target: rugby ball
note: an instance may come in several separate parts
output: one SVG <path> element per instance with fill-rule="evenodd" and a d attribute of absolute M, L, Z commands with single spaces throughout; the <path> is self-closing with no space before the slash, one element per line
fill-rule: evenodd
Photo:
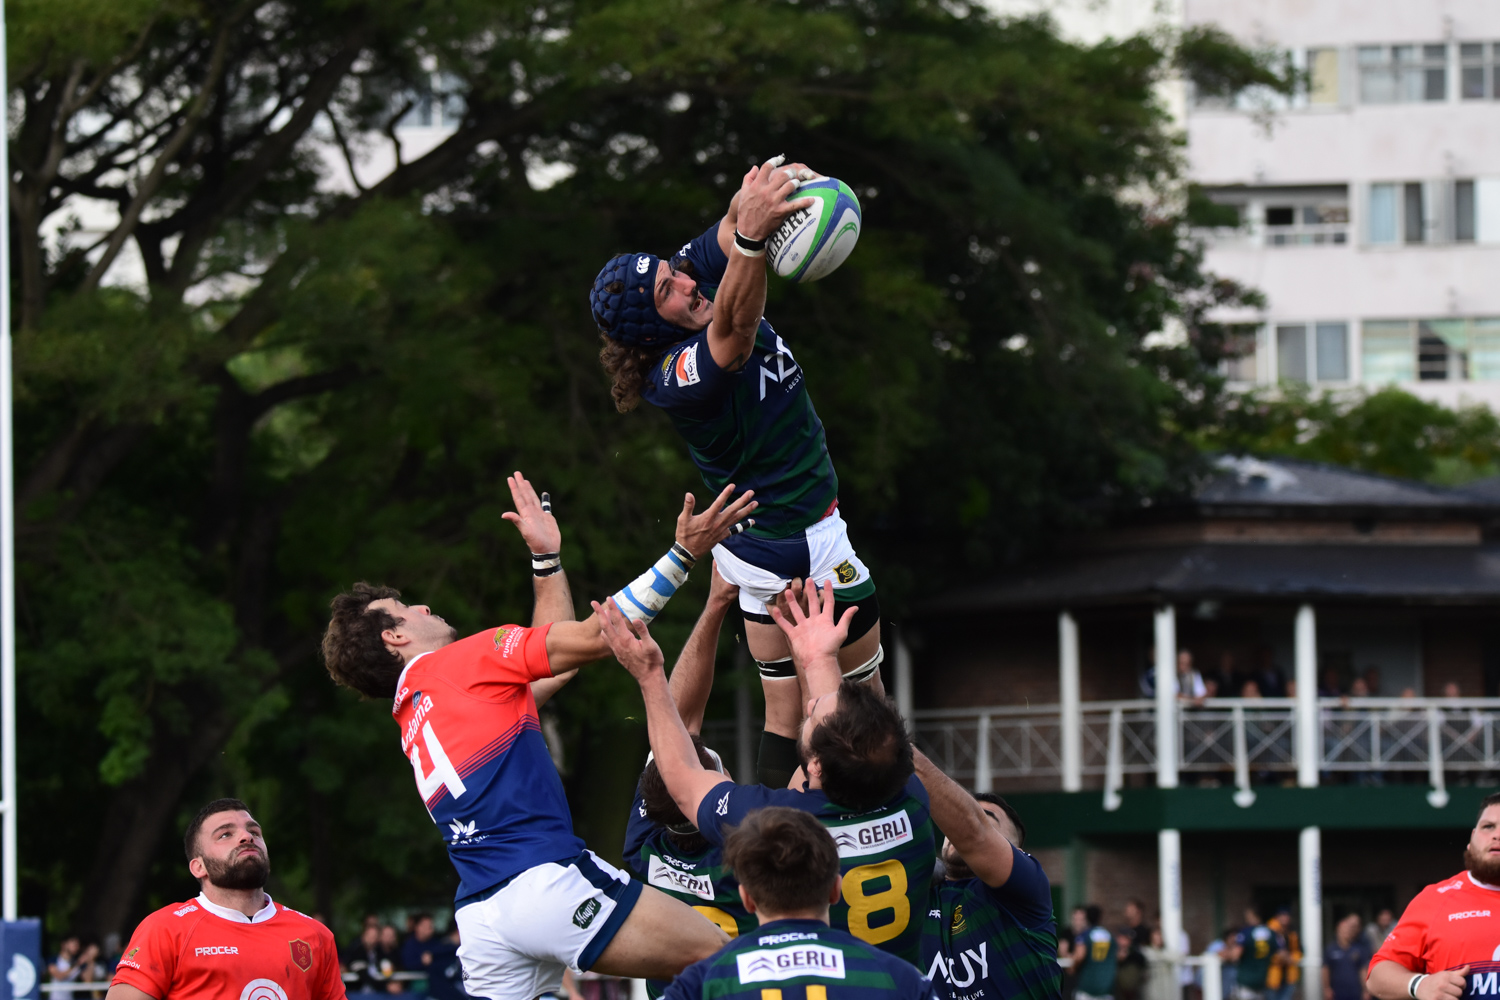
<path fill-rule="evenodd" d="M 798 282 L 809 282 L 821 279 L 839 267 L 854 249 L 860 234 L 862 216 L 858 199 L 848 185 L 833 177 L 803 183 L 787 200 L 815 197 L 816 203 L 791 215 L 768 240 L 766 253 L 776 275 Z"/>

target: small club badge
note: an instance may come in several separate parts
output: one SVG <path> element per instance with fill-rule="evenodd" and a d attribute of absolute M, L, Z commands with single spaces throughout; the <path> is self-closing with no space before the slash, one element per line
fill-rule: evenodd
<path fill-rule="evenodd" d="M 310 944 L 301 939 L 294 939 L 289 942 L 292 961 L 302 972 L 309 972 L 313 963 L 313 954 Z"/>

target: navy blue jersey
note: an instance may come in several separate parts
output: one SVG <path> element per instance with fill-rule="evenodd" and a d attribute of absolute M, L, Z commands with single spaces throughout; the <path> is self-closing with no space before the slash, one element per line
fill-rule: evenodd
<path fill-rule="evenodd" d="M 750 932 L 757 924 L 756 918 L 744 909 L 738 890 L 738 882 L 724 864 L 722 846 L 710 843 L 703 851 L 689 854 L 680 850 L 671 840 L 666 829 L 648 818 L 638 789 L 630 814 L 623 853 L 624 866 L 639 879 L 683 901 L 733 937 Z"/>
<path fill-rule="evenodd" d="M 949 1000 L 1061 1000 L 1061 970 L 1057 962 L 1057 941 L 1049 881 L 1036 859 L 1013 846 L 1013 869 L 1004 886 L 991 887 L 978 878 L 943 881 L 933 886 L 930 906 L 922 936 L 922 963 L 939 994 Z"/>
<path fill-rule="evenodd" d="M 697 825 L 709 841 L 722 845 L 725 826 L 737 826 L 749 811 L 769 806 L 789 807 L 812 813 L 834 838 L 840 856 L 841 900 L 829 911 L 832 926 L 914 964 L 920 959 L 921 930 L 936 853 L 927 789 L 914 775 L 900 794 L 878 809 L 855 813 L 830 801 L 821 790 L 774 789 L 761 785 L 736 785 L 727 780 L 713 789 L 700 804 Z"/>
<path fill-rule="evenodd" d="M 750 359 L 736 372 L 726 372 L 713 361 L 706 329 L 671 347 L 641 392 L 642 398 L 665 411 L 686 442 L 707 486 L 716 494 L 731 482 L 740 490 L 753 489 L 759 504 L 750 534 L 776 539 L 800 532 L 824 517 L 837 502 L 838 480 L 827 450 L 824 429 L 810 401 L 803 372 L 787 346 L 763 318 Z M 702 293 L 711 298 L 729 263 L 717 241 L 718 224 L 687 244 L 670 260 L 673 268 L 688 265 Z"/>
<path fill-rule="evenodd" d="M 667 1000 L 768 1000 L 768 994 L 779 1000 L 936 1000 L 930 983 L 911 965 L 817 920 L 791 919 L 768 922 L 752 932 L 734 940 L 713 955 L 686 968 L 664 993 Z"/>

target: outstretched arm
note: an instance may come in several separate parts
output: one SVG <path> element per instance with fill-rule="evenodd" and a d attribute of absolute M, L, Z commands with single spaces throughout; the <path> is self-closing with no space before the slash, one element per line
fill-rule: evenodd
<path fill-rule="evenodd" d="M 752 166 L 742 180 L 742 187 L 730 206 L 736 220 L 731 224 L 729 246 L 724 248 L 729 261 L 714 298 L 714 313 L 708 329 L 709 349 L 715 363 L 726 371 L 737 371 L 750 356 L 759 324 L 764 312 L 766 292 L 766 270 L 763 250 L 752 257 L 741 251 L 734 245 L 733 232 L 735 227 L 747 239 L 759 241 L 769 238 L 788 216 L 815 203 L 813 198 L 786 200 L 797 188 L 794 169 L 781 168 L 782 158 L 776 157 L 759 166 Z M 723 246 L 723 226 L 721 222 L 720 237 Z"/>
<path fill-rule="evenodd" d="M 655 566 L 610 599 L 610 604 L 623 607 L 628 618 L 650 621 L 685 579 L 696 560 L 737 529 L 739 522 L 757 506 L 752 491 L 747 491 L 731 504 L 728 500 L 735 486 L 730 483 L 701 515 L 694 515 L 695 499 L 689 492 L 677 521 L 676 544 Z M 561 621 L 553 624 L 547 635 L 547 653 L 554 676 L 598 660 L 610 651 L 609 643 L 601 636 L 599 616 L 596 612 L 582 622 Z"/>
<path fill-rule="evenodd" d="M 506 479 L 517 510 L 503 513 L 502 517 L 516 526 L 532 555 L 534 598 L 532 628 L 564 621 L 574 621 L 575 612 L 565 572 L 562 568 L 560 551 L 561 541 L 560 530 L 552 511 L 549 493 L 538 493 L 521 472 L 517 471 Z M 532 683 L 530 687 L 538 709 L 576 676 L 576 668 Z"/>
<path fill-rule="evenodd" d="M 650 744 L 663 782 L 684 816 L 696 822 L 699 805 L 712 789 L 728 779 L 721 773 L 704 769 L 676 707 L 663 668 L 664 660 L 660 647 L 650 635 L 645 622 L 626 620 L 612 602 L 593 602 L 594 615 L 601 621 L 601 633 L 618 660 L 639 683 L 645 704 Z"/>
<path fill-rule="evenodd" d="M 714 677 L 714 666 L 722 625 L 729 611 L 736 603 L 739 588 L 724 580 L 714 564 L 709 598 L 692 632 L 678 657 L 669 679 L 669 690 L 683 723 L 690 733 L 699 733 Z"/>
<path fill-rule="evenodd" d="M 917 775 L 929 794 L 932 820 L 947 836 L 970 869 L 987 885 L 998 888 L 1010 879 L 1014 858 L 1011 844 L 1001 832 L 999 826 L 984 811 L 970 793 L 957 784 L 920 751 L 913 748 Z"/>

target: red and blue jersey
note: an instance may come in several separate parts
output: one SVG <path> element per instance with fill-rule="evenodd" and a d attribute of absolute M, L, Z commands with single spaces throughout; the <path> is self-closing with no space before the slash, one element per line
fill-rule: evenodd
<path fill-rule="evenodd" d="M 476 634 L 415 658 L 399 679 L 392 713 L 400 728 L 402 750 L 410 760 L 420 796 L 445 840 L 460 881 L 457 898 L 479 893 L 538 864 L 568 860 L 584 851 L 584 843 L 574 835 L 563 787 L 542 734 L 530 682 L 552 676 L 545 642 L 550 626 L 526 628 L 511 625 Z"/>
<path fill-rule="evenodd" d="M 1464 997 L 1500 997 L 1500 907 L 1500 887 L 1481 883 L 1466 871 L 1424 888 L 1408 905 L 1394 929 L 1371 959 L 1370 970 L 1384 961 L 1393 961 L 1413 973 L 1431 973 L 1468 967 Z"/>

